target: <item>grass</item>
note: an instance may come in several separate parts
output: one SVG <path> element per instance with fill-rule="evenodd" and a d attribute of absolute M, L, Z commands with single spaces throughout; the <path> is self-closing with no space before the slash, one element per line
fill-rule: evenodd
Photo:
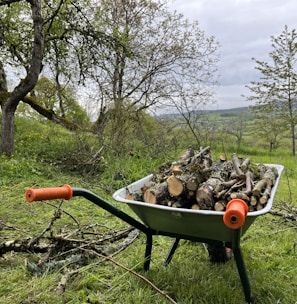
<path fill-rule="evenodd" d="M 24 193 L 27 188 L 32 186 L 45 187 L 67 184 L 86 188 L 97 193 L 126 212 L 135 217 L 128 207 L 112 201 L 111 195 L 113 191 L 142 177 L 150 172 L 165 160 L 165 155 L 153 160 L 144 154 L 140 159 L 125 156 L 117 159 L 107 155 L 101 163 L 102 169 L 98 175 L 90 176 L 67 171 L 60 167 L 52 165 L 54 159 L 62 158 L 65 141 L 72 141 L 65 151 L 66 155 L 71 155 L 71 147 L 75 147 L 76 136 L 71 136 L 66 140 L 63 129 L 54 146 L 53 129 L 45 127 L 43 137 L 51 141 L 45 148 L 37 138 L 28 134 L 20 135 L 17 153 L 11 160 L 0 156 L 0 218 L 5 224 L 0 230 L 1 241 L 38 236 L 52 218 L 55 208 L 47 203 L 37 203 L 29 204 L 25 202 Z M 26 269 L 26 262 L 37 262 L 42 255 L 10 252 L 0 258 L 0 303 L 38 304 L 91 303 L 119 304 L 124 303 L 170 303 L 167 299 L 143 280 L 111 262 L 100 259 L 90 259 L 89 264 L 71 279 L 64 293 L 59 296 L 55 291 L 65 269 L 58 269 L 39 276 L 33 275 Z M 137 240 L 124 251 L 114 257 L 115 261 L 136 272 L 150 281 L 179 304 L 211 303 L 216 304 L 238 304 L 245 303 L 241 285 L 234 259 L 223 265 L 211 264 L 204 244 L 182 240 L 168 268 L 161 266 L 173 241 L 169 238 L 157 235 L 154 239 L 151 267 L 147 273 L 143 271 L 145 236 L 141 234 Z M 289 222 L 270 214 L 258 218 L 241 239 L 242 249 L 253 293 L 257 303 L 266 304 L 278 303 L 289 304 L 296 302 L 297 270 L 296 233 L 296 222 Z M 270 154 L 263 150 L 245 146 L 238 154 L 250 158 L 255 162 L 284 164 L 285 168 L 275 199 L 275 205 L 285 202 L 296 206 L 296 159 L 290 155 L 289 151 L 284 150 Z M 97 224 L 102 233 L 128 225 L 80 197 L 63 203 L 62 208 L 76 218 L 82 225 Z M 76 229 L 75 224 L 72 218 L 65 213 L 55 224 L 56 231 Z M 24 146 L 24 138 L 30 138 L 30 146 Z M 218 150 L 213 152 L 214 158 L 221 154 Z"/>

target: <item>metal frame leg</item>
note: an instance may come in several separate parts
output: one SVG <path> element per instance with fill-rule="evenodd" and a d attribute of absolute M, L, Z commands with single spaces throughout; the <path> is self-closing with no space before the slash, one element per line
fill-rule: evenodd
<path fill-rule="evenodd" d="M 145 255 L 144 270 L 147 271 L 149 270 L 151 260 L 152 244 L 152 234 L 146 234 L 146 246 Z"/>
<path fill-rule="evenodd" d="M 176 238 L 173 242 L 169 251 L 167 257 L 164 262 L 163 265 L 164 266 L 168 266 L 168 265 L 171 261 L 174 254 L 178 246 L 180 239 L 178 238 Z"/>
<path fill-rule="evenodd" d="M 250 283 L 249 280 L 242 253 L 240 246 L 240 239 L 241 229 L 239 229 L 234 231 L 234 241 L 232 244 L 233 253 L 236 263 L 238 271 L 241 281 L 245 297 L 247 303 L 251 303 L 253 302 Z"/>

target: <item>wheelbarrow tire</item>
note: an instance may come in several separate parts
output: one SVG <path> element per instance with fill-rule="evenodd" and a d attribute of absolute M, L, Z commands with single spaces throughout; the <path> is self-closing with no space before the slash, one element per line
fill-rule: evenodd
<path fill-rule="evenodd" d="M 222 242 L 216 242 L 214 243 L 208 244 L 207 246 L 208 254 L 209 252 L 210 261 L 214 263 L 225 263 L 230 260 L 232 256 L 232 252 L 231 248 L 224 246 L 226 245 Z"/>

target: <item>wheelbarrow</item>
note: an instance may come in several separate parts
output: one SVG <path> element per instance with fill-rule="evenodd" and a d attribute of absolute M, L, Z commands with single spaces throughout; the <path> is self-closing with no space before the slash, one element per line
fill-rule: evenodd
<path fill-rule="evenodd" d="M 61 187 L 34 189 L 31 188 L 26 190 L 26 200 L 29 202 L 56 199 L 63 199 L 68 200 L 75 196 L 79 196 L 83 197 L 117 217 L 138 229 L 146 235 L 146 243 L 144 269 L 149 271 L 153 241 L 153 236 L 160 235 L 175 238 L 165 260 L 164 265 L 169 264 L 176 250 L 181 239 L 205 243 L 213 247 L 220 243 L 232 250 L 241 282 L 246 302 L 251 304 L 253 299 L 249 280 L 240 245 L 240 239 L 258 216 L 263 215 L 268 212 L 272 208 L 272 204 L 283 169 L 282 165 L 269 164 L 277 169 L 278 173 L 278 177 L 272 189 L 271 195 L 265 207 L 261 210 L 252 212 L 248 212 L 247 206 L 243 201 L 236 199 L 229 202 L 225 212 L 176 208 L 130 200 L 125 198 L 127 194 L 138 190 L 150 181 L 153 175 L 149 175 L 135 182 L 124 188 L 120 189 L 113 194 L 114 201 L 125 203 L 131 208 L 141 221 L 141 222 L 121 210 L 99 196 L 86 189 L 73 187 L 66 185 Z"/>

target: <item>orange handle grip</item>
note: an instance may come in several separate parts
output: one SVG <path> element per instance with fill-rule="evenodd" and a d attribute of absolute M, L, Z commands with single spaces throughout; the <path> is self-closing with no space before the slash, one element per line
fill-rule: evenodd
<path fill-rule="evenodd" d="M 245 222 L 245 219 L 247 215 L 248 211 L 248 207 L 246 203 L 243 200 L 239 199 L 233 199 L 227 204 L 226 211 L 224 214 L 223 219 L 224 222 L 227 227 L 233 229 L 237 229 L 243 226 Z"/>
<path fill-rule="evenodd" d="M 67 185 L 60 187 L 33 189 L 31 188 L 27 189 L 25 194 L 27 202 L 40 201 L 44 200 L 63 199 L 69 200 L 72 197 L 73 193 L 71 186 Z"/>

